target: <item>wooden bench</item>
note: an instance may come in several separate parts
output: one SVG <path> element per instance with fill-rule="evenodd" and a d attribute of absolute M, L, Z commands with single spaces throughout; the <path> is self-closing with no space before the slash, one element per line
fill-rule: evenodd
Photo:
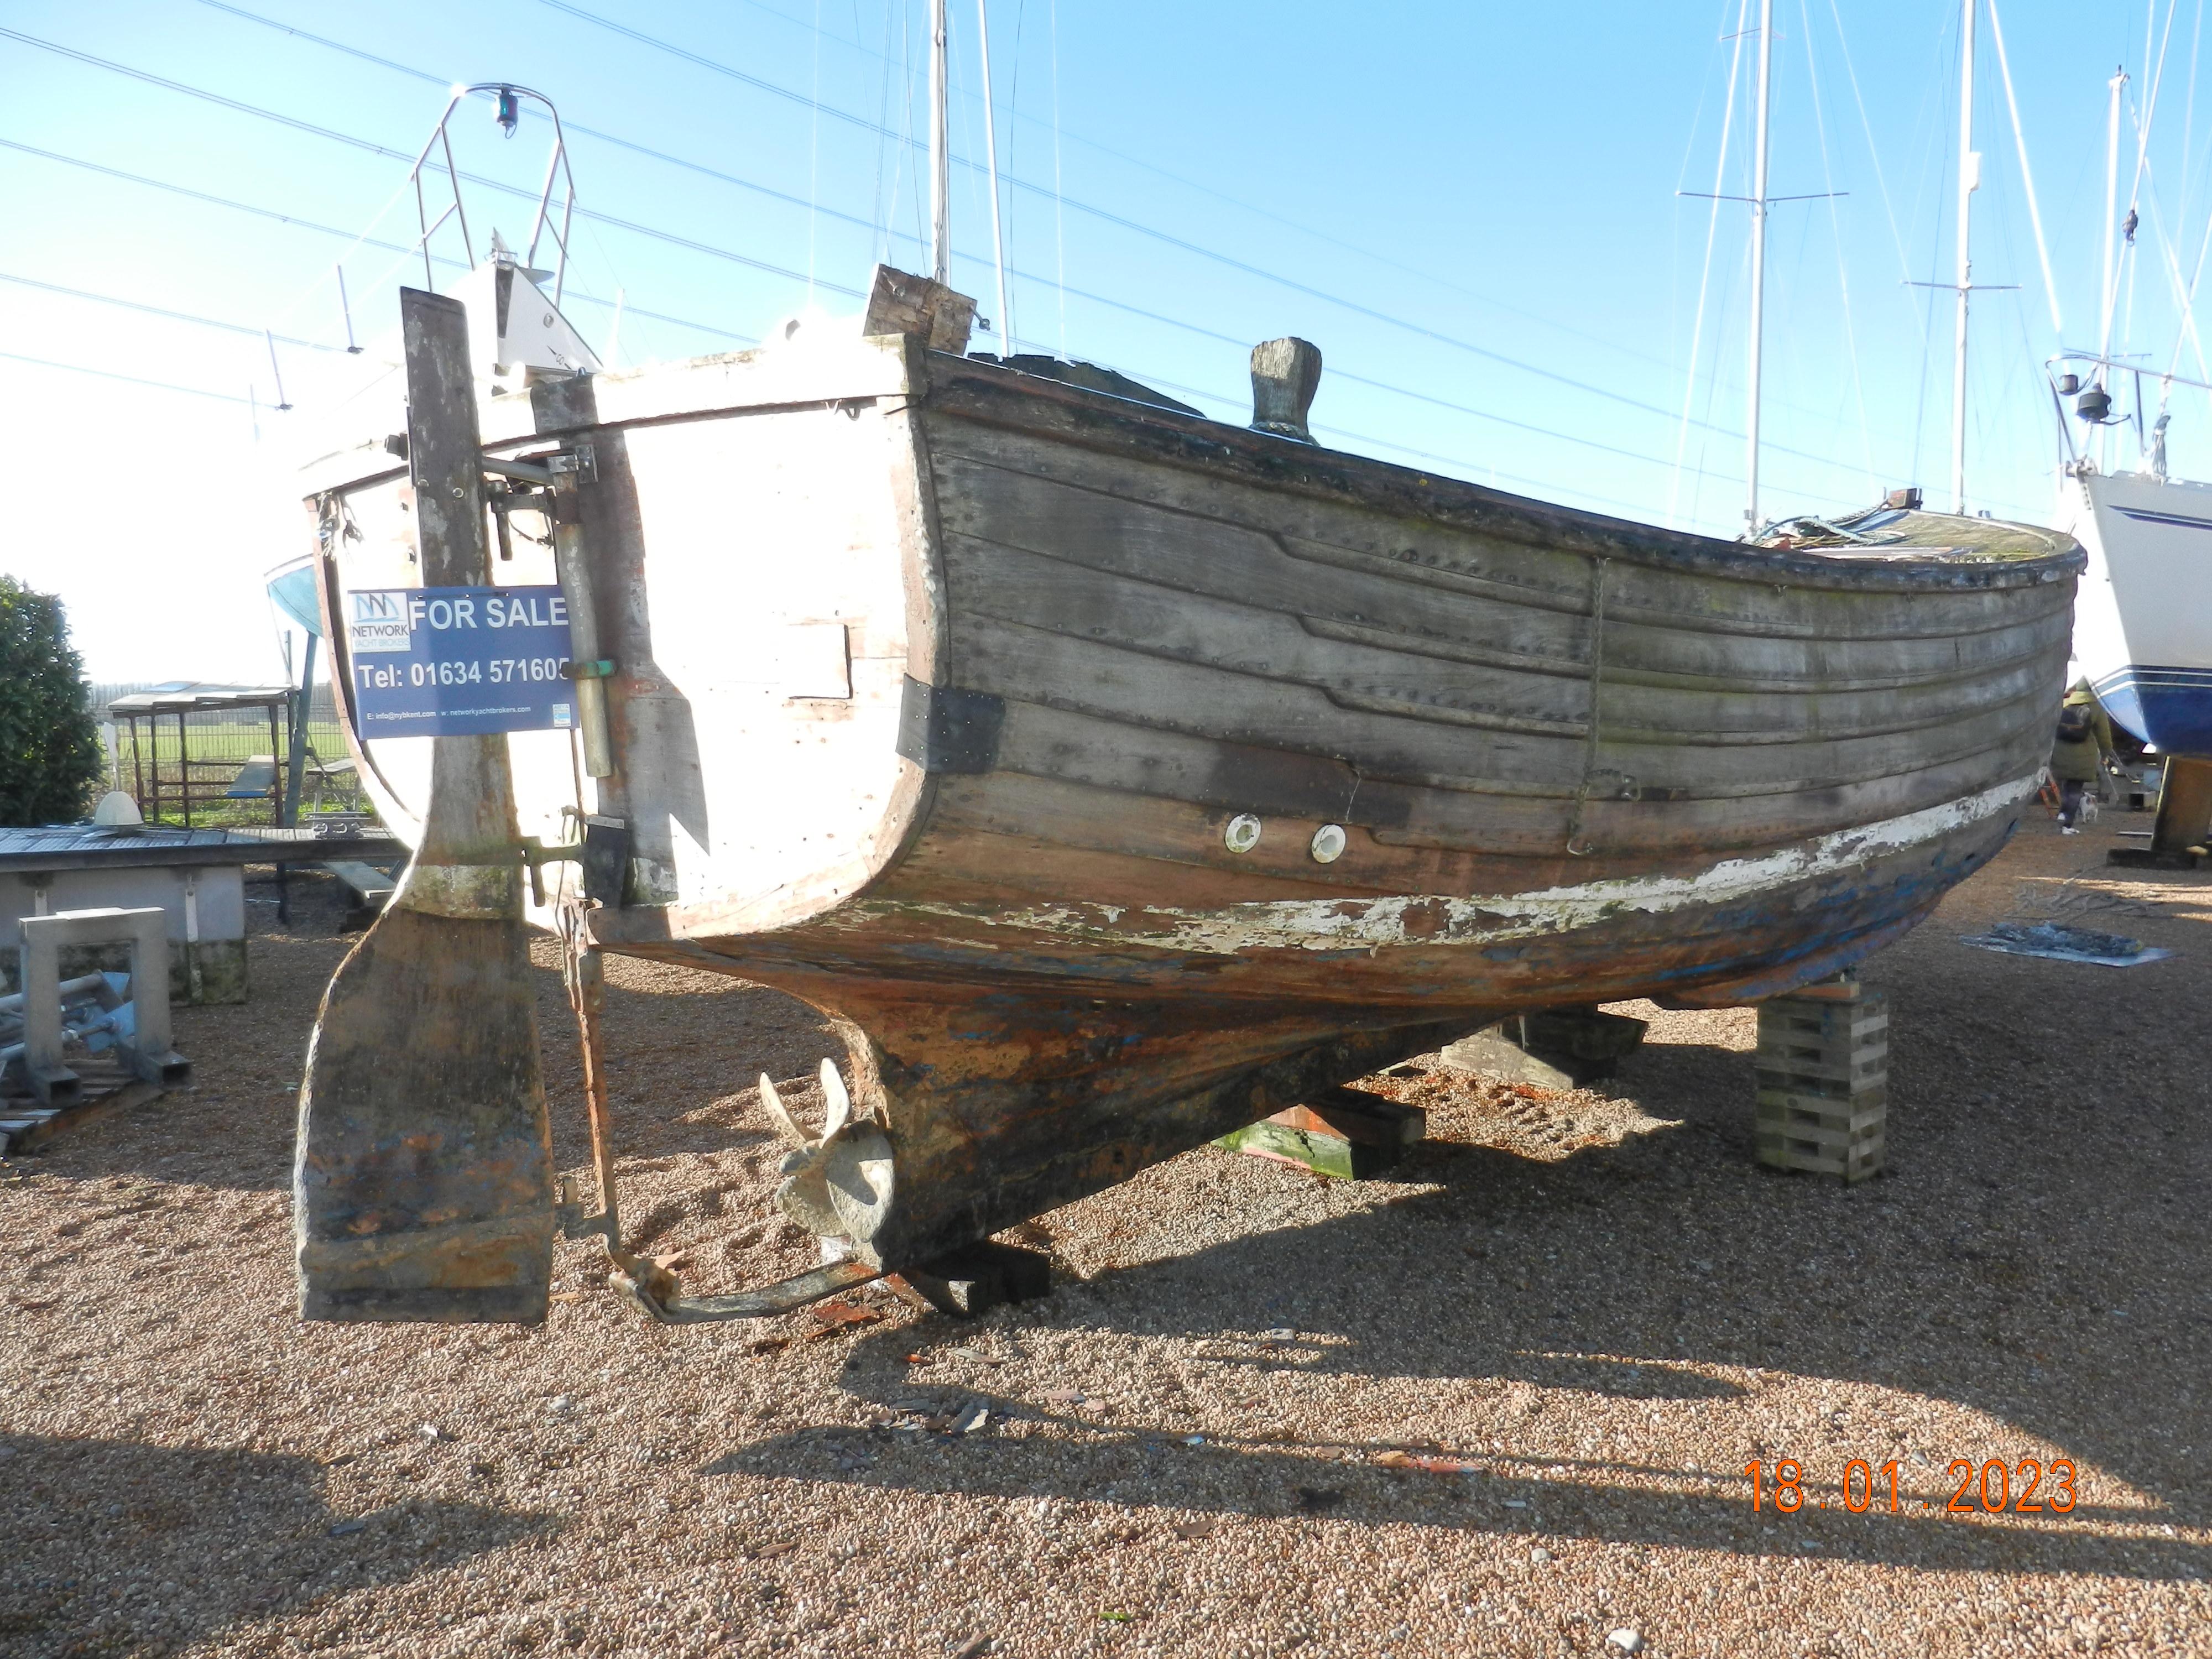
<path fill-rule="evenodd" d="M 349 930 L 365 926 L 379 914 L 396 890 L 396 878 L 367 863 L 356 860 L 324 860 L 316 866 L 337 878 L 349 892 L 350 903 L 342 927 Z"/>
<path fill-rule="evenodd" d="M 274 756 L 256 756 L 247 760 L 225 793 L 226 799 L 259 799 L 270 797 L 276 788 L 277 771 L 276 763 Z"/>

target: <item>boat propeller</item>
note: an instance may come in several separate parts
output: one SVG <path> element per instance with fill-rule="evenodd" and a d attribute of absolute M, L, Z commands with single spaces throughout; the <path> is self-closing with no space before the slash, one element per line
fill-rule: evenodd
<path fill-rule="evenodd" d="M 823 1059 L 819 1075 L 825 1103 L 824 1122 L 818 1136 L 807 1133 L 783 1103 L 771 1079 L 763 1073 L 758 1082 L 760 1097 L 781 1135 L 791 1146 L 781 1163 L 775 1203 L 790 1216 L 817 1236 L 864 1245 L 876 1236 L 890 1207 L 894 1190 L 894 1165 L 890 1142 L 878 1125 L 854 1118 L 851 1096 L 834 1061 Z"/>

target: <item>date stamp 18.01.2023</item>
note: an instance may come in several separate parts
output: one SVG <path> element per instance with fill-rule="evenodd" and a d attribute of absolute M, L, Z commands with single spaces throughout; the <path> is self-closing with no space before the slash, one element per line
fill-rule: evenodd
<path fill-rule="evenodd" d="M 1825 1492 L 1808 1492 L 1803 1464 L 1784 1457 L 1770 1462 L 1756 1460 L 1746 1465 L 1754 1513 L 1769 1505 L 1783 1515 L 1840 1507 L 1856 1515 L 1875 1509 L 1896 1515 L 1914 1510 L 1960 1514 L 2066 1514 L 2075 1510 L 2076 1470 L 2071 1460 L 2056 1459 L 2045 1464 L 2030 1457 L 2010 1466 L 2000 1459 L 1951 1461 L 1945 1477 L 1956 1486 L 1948 1503 L 1900 1495 L 1900 1468 L 1896 1459 L 1876 1466 L 1863 1459 L 1851 1459 L 1845 1464 L 1840 1486 Z"/>

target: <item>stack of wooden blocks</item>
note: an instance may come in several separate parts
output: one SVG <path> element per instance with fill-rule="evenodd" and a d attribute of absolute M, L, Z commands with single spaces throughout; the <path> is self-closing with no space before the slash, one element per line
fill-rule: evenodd
<path fill-rule="evenodd" d="M 1888 1017 L 1885 995 L 1846 979 L 1806 988 L 1759 1005 L 1757 1071 L 1756 1144 L 1759 1160 L 1772 1167 L 1837 1176 L 1851 1184 L 1879 1172 L 1884 1161 Z"/>

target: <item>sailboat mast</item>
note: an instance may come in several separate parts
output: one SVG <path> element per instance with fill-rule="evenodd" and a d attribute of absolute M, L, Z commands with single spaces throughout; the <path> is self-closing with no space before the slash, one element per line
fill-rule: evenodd
<path fill-rule="evenodd" d="M 1956 296 L 1953 421 L 1953 489 L 1956 514 L 1966 514 L 1966 465 L 1968 330 L 1971 288 L 1971 202 L 1978 185 L 1980 157 L 1973 149 L 1973 64 L 1977 0 L 1961 0 L 1960 140 L 1957 211 Z"/>
<path fill-rule="evenodd" d="M 2100 333 L 2099 356 L 2110 360 L 2117 299 L 2116 246 L 2118 235 L 2117 187 L 2122 98 L 2127 78 L 2124 69 L 2117 69 L 2108 85 L 2109 95 Z M 2110 427 L 2099 433 L 2100 458 L 2108 466 L 2110 459 Z M 2106 363 L 2100 362 L 2095 380 L 2101 386 L 2109 378 Z"/>
<path fill-rule="evenodd" d="M 1759 500 L 1764 284 L 1765 258 L 1772 0 L 1761 0 L 1754 145 L 1754 176 L 1752 202 L 1751 272 L 1747 412 L 1747 533 L 1756 535 L 1760 526 Z"/>
<path fill-rule="evenodd" d="M 931 251 L 933 279 L 940 283 L 948 283 L 951 252 L 950 228 L 950 177 L 948 101 L 947 0 L 931 0 L 930 147 L 932 229 Z"/>
<path fill-rule="evenodd" d="M 996 155 L 994 111 L 992 104 L 991 76 L 988 28 L 988 0 L 977 0 L 977 22 L 984 104 L 988 172 L 991 192 L 992 222 L 999 310 L 998 335 L 1001 356 L 1011 356 L 1015 351 L 1002 221 L 999 171 Z"/>

